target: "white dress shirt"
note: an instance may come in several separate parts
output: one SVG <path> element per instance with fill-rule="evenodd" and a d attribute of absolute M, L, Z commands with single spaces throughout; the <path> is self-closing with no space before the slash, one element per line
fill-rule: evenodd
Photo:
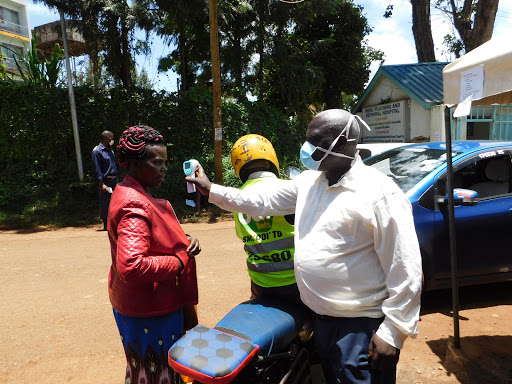
<path fill-rule="evenodd" d="M 272 187 L 267 183 L 260 189 L 257 185 L 246 191 L 212 184 L 209 201 L 228 211 L 244 212 L 249 215 L 283 215 L 295 213 L 295 274 L 302 301 L 317 314 L 338 317 L 386 317 L 376 333 L 386 342 L 401 349 L 406 336 L 415 337 L 418 331 L 422 274 L 420 251 L 413 221 L 411 206 L 405 195 L 392 180 L 378 171 L 363 164 L 358 155 L 352 167 L 335 185 L 329 186 L 325 173 L 316 171 L 305 171 L 293 180 L 272 180 Z"/>

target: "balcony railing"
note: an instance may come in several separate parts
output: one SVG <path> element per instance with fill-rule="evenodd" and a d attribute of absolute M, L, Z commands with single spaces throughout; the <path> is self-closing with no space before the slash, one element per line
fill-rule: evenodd
<path fill-rule="evenodd" d="M 28 37 L 29 36 L 28 32 L 28 28 L 20 25 L 9 22 L 4 20 L 0 20 L 0 30 L 13 33 L 24 36 Z"/>
<path fill-rule="evenodd" d="M 15 65 L 15 60 L 11 58 L 7 58 L 5 57 L 1 59 L 0 59 L 1 61 L 5 66 L 7 70 L 16 70 L 17 68 L 16 63 Z"/>

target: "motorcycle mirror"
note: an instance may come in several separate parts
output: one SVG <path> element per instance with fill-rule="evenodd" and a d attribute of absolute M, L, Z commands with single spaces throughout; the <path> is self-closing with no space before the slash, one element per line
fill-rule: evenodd
<path fill-rule="evenodd" d="M 292 166 L 288 166 L 285 171 L 286 178 L 293 179 L 299 175 L 300 175 L 301 171 L 296 167 Z"/>

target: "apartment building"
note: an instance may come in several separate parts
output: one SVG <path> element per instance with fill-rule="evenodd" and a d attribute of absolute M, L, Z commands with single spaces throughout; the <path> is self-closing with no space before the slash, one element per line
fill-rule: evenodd
<path fill-rule="evenodd" d="M 22 54 L 29 49 L 31 37 L 31 33 L 27 5 L 27 0 L 0 0 L 0 39 L 1 53 L 5 55 L 3 61 L 9 72 L 15 72 L 15 64 L 13 58 L 16 52 Z"/>

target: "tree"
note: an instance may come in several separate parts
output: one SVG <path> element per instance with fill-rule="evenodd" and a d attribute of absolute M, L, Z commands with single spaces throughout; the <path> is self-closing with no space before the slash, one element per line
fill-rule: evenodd
<path fill-rule="evenodd" d="M 444 6 L 442 1 L 438 0 L 436 4 L 442 11 L 451 15 L 453 19 L 453 23 L 461 39 L 453 39 L 449 47 L 456 56 L 458 58 L 462 49 L 467 53 L 491 39 L 493 31 L 499 0 L 464 0 L 463 4 L 459 4 L 454 0 L 449 0 L 449 6 Z M 445 37 L 445 41 L 451 41 Z"/>
<path fill-rule="evenodd" d="M 219 38 L 222 43 L 220 47 L 221 63 L 222 87 L 224 93 L 239 93 L 245 97 L 245 92 L 249 91 L 254 92 L 253 81 L 253 76 L 251 75 L 252 57 L 255 51 L 255 43 L 254 24 L 256 21 L 256 14 L 253 6 L 249 1 L 241 0 L 227 0 L 219 3 Z"/>
<path fill-rule="evenodd" d="M 285 106 L 289 114 L 299 114 L 313 104 L 318 111 L 324 108 L 340 108 L 343 103 L 343 95 L 359 94 L 363 89 L 369 75 L 369 66 L 372 60 L 382 58 L 382 54 L 365 45 L 364 38 L 371 31 L 366 19 L 361 13 L 361 8 L 349 2 L 338 0 L 319 0 L 314 2 L 304 2 L 297 6 L 292 13 L 292 22 L 283 30 L 283 34 L 274 36 L 274 48 L 272 54 L 272 60 L 267 63 L 266 70 L 269 76 L 267 83 L 270 88 L 264 99 L 276 106 Z"/>
<path fill-rule="evenodd" d="M 412 8 L 412 21 L 413 19 L 412 27 L 416 48 L 418 58 L 418 62 L 435 62 L 436 60 L 430 20 L 430 0 L 411 0 Z"/>
<path fill-rule="evenodd" d="M 167 42 L 169 46 L 175 45 L 176 49 L 172 50 L 169 54 L 160 59 L 158 70 L 165 71 L 172 69 L 180 74 L 181 90 L 186 93 L 195 82 L 198 75 L 202 74 L 209 78 L 212 72 L 207 69 L 209 60 L 209 33 L 207 28 L 208 22 L 208 2 L 203 0 L 137 0 L 137 9 L 143 9 L 147 16 L 147 22 L 143 27 L 148 31 L 153 30 Z"/>
<path fill-rule="evenodd" d="M 415 41 L 417 54 L 419 62 L 431 62 L 436 61 L 435 57 L 430 20 L 430 10 L 431 6 L 447 15 L 455 28 L 459 36 L 446 35 L 444 39 L 444 44 L 448 47 L 449 51 L 454 53 L 457 58 L 461 56 L 461 52 L 467 53 L 491 39 L 498 7 L 499 0 L 434 0 L 433 4 L 430 0 L 411 0 L 412 8 L 413 33 Z M 388 5 L 383 17 L 392 17 L 393 5 Z"/>
<path fill-rule="evenodd" d="M 86 45 L 90 52 L 95 84 L 99 84 L 97 77 L 102 73 L 98 63 L 102 62 L 105 66 L 109 75 L 118 83 L 122 84 L 126 88 L 133 87 L 132 71 L 134 67 L 133 53 L 137 52 L 138 47 L 143 47 L 144 45 L 137 44 L 134 34 L 136 23 L 134 12 L 127 0 L 112 1 L 104 0 L 34 0 L 64 13 L 74 19 L 70 24 L 81 32 L 87 41 Z"/>

